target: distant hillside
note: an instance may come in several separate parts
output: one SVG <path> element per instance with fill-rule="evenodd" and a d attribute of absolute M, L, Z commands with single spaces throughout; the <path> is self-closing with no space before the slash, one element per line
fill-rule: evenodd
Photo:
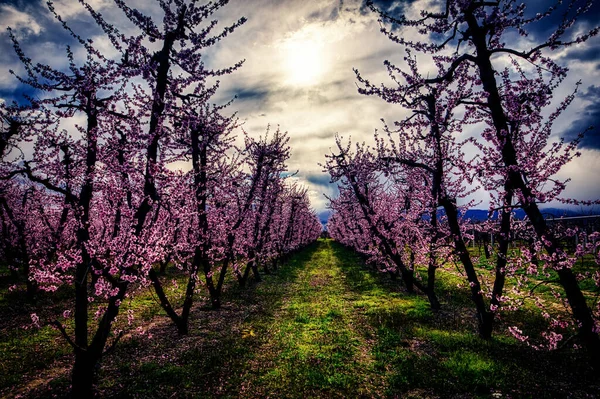
<path fill-rule="evenodd" d="M 600 214 L 600 210 L 595 209 L 583 211 L 579 211 L 559 208 L 542 208 L 541 211 L 545 217 L 553 217 L 555 218 L 562 217 L 583 216 Z M 480 209 L 471 209 L 466 211 L 464 217 L 473 221 L 476 222 L 484 221 L 488 219 L 488 210 Z M 318 213 L 318 217 L 323 225 L 326 225 L 331 213 L 330 209 Z M 514 211 L 517 219 L 521 220 L 525 218 L 525 213 L 521 208 Z M 496 220 L 499 216 L 498 212 L 495 212 L 492 216 L 491 220 Z M 439 214 L 444 214 L 442 209 Z"/>
<path fill-rule="evenodd" d="M 541 211 L 544 217 L 552 217 L 557 218 L 562 217 L 583 216 L 600 214 L 600 211 L 596 210 L 581 211 L 559 208 L 541 208 Z M 465 218 L 474 221 L 483 221 L 488 219 L 488 210 L 473 209 L 466 211 Z M 526 217 L 525 213 L 521 208 L 514 211 L 516 218 L 520 220 Z M 499 213 L 495 212 L 490 219 L 495 220 L 499 217 Z"/>
<path fill-rule="evenodd" d="M 331 210 L 324 210 L 326 211 L 319 212 L 318 215 L 322 225 L 325 226 L 331 214 Z"/>

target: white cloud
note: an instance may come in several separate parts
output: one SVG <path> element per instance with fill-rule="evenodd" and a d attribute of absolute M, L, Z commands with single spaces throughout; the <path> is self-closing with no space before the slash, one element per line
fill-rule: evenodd
<path fill-rule="evenodd" d="M 335 187 L 325 184 L 317 184 L 307 180 L 307 176 L 324 175 L 320 165 L 335 144 L 334 135 L 338 133 L 357 142 L 373 143 L 374 130 L 381 127 L 380 118 L 384 117 L 390 122 L 401 118 L 407 112 L 396 106 L 390 105 L 377 98 L 363 96 L 358 93 L 352 68 L 356 67 L 373 82 L 389 82 L 383 63 L 386 58 L 401 60 L 402 56 L 395 45 L 380 34 L 378 24 L 372 15 L 365 16 L 353 11 L 338 11 L 338 18 L 329 18 L 338 3 L 334 1 L 316 2 L 278 2 L 271 14 L 277 12 L 277 19 L 264 18 L 264 7 L 257 6 L 257 2 L 248 3 L 232 2 L 238 9 L 231 8 L 224 20 L 234 20 L 241 15 L 248 16 L 248 22 L 208 55 L 210 65 L 223 67 L 245 57 L 246 62 L 240 70 L 222 80 L 221 100 L 226 101 L 226 94 L 240 93 L 241 97 L 233 105 L 245 123 L 244 129 L 252 134 L 261 134 L 268 123 L 280 125 L 283 130 L 289 131 L 292 156 L 289 162 L 289 170 L 299 170 L 299 181 L 308 187 L 313 206 L 318 211 L 323 211 L 328 203 L 323 194 L 335 195 Z M 356 8 L 360 3 L 343 5 Z M 321 19 L 314 17 L 315 14 L 323 15 Z"/>
<path fill-rule="evenodd" d="M 245 122 L 244 129 L 253 135 L 263 134 L 267 124 L 280 125 L 282 130 L 289 131 L 292 154 L 289 164 L 290 171 L 300 170 L 297 181 L 308 187 L 313 206 L 319 211 L 325 210 L 326 201 L 322 193 L 332 195 L 336 190 L 323 179 L 310 178 L 323 173 L 318 163 L 325 161 L 325 156 L 335 144 L 334 135 L 338 133 L 354 141 L 372 143 L 374 130 L 382 127 L 380 119 L 384 118 L 389 123 L 403 118 L 408 112 L 397 105 L 391 105 L 378 98 L 358 95 L 353 67 L 373 83 L 391 84 L 383 64 L 385 59 L 401 64 L 404 54 L 401 48 L 382 35 L 375 16 L 370 13 L 364 15 L 357 11 L 363 1 L 345 0 L 342 7 L 339 0 L 291 0 L 285 1 L 263 0 L 233 0 L 213 17 L 220 21 L 214 33 L 245 15 L 249 21 L 204 54 L 206 64 L 211 68 L 229 67 L 243 58 L 247 60 L 240 70 L 231 75 L 221 77 L 221 89 L 214 101 L 226 102 L 236 93 L 241 97 L 231 106 Z M 573 178 L 568 193 L 581 198 L 600 197 L 600 186 L 590 166 L 600 168 L 600 153 L 589 150 L 567 167 L 560 175 Z M 557 101 L 569 92 L 578 79 L 583 79 L 582 91 L 600 79 L 600 70 L 597 62 L 580 62 L 568 59 L 569 52 L 564 52 L 565 59 L 572 71 L 557 95 Z M 46 28 L 32 17 L 9 6 L 0 6 L 0 25 L 10 24 L 23 35 L 39 35 Z M 55 67 L 64 66 L 65 58 L 61 43 L 48 43 L 41 48 L 36 42 L 37 56 Z M 109 0 L 93 0 L 89 3 L 128 33 L 131 26 L 116 7 L 107 7 Z M 91 20 L 79 3 L 69 0 L 55 1 L 56 9 L 66 19 Z M 566 130 L 576 117 L 582 102 L 576 102 L 556 124 L 556 133 Z M 137 6 L 147 14 L 158 15 L 161 11 L 144 0 L 127 1 L 128 5 Z M 92 37 L 95 44 L 110 57 L 116 55 L 106 37 Z M 0 76 L 0 89 L 14 88 L 16 81 L 6 73 Z M 439 1 L 428 0 L 429 9 L 439 7 Z M 523 41 L 523 48 L 531 47 L 526 38 L 514 38 Z M 485 199 L 486 193 L 476 193 L 476 198 Z M 8 70 L 8 61 L 1 64 Z M 478 132 L 465 132 L 474 135 Z"/>
<path fill-rule="evenodd" d="M 10 26 L 18 36 L 29 35 L 29 34 L 38 35 L 42 32 L 43 28 L 31 15 L 16 9 L 10 5 L 0 5 L 0 28 L 3 33 Z"/>
<path fill-rule="evenodd" d="M 53 3 L 55 8 L 57 12 L 62 18 L 66 19 L 74 17 L 80 14 L 88 14 L 87 10 L 78 1 L 68 0 L 54 0 Z M 110 7 L 115 7 L 114 3 L 110 0 L 89 0 L 85 1 L 96 11 L 100 11 L 103 9 Z"/>

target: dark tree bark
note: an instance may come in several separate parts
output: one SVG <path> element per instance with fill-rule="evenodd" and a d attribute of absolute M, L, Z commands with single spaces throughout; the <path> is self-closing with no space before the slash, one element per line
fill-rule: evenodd
<path fill-rule="evenodd" d="M 470 287 L 471 292 L 471 296 L 476 308 L 478 324 L 478 329 L 480 337 L 487 340 L 491 338 L 493 323 L 493 315 L 487 310 L 483 296 L 481 292 L 481 286 L 478 277 L 464 241 L 458 220 L 458 211 L 456 206 L 456 202 L 447 197 L 442 199 L 441 204 L 444 208 L 447 217 L 450 230 L 453 237 L 455 250 L 464 267 Z"/>
<path fill-rule="evenodd" d="M 546 250 L 550 256 L 556 255 L 560 258 L 564 252 L 548 227 L 535 201 L 530 198 L 534 198 L 532 191 L 521 175 L 514 145 L 511 138 L 508 120 L 504 111 L 491 60 L 491 54 L 486 41 L 486 33 L 479 24 L 472 8 L 468 8 L 464 14 L 470 31 L 470 36 L 476 51 L 475 61 L 484 90 L 488 93 L 487 106 L 491 115 L 498 139 L 504 143 L 501 152 L 503 162 L 508 171 L 508 178 L 512 185 L 513 190 L 519 190 L 525 200 L 521 205 L 527 215 L 538 237 L 543 243 Z M 575 319 L 579 325 L 579 334 L 596 364 L 600 363 L 600 338 L 595 330 L 595 322 L 574 274 L 571 269 L 556 267 L 560 282 L 564 289 Z"/>

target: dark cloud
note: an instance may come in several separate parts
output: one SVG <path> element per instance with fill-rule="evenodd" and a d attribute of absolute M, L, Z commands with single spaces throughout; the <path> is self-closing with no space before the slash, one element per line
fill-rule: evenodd
<path fill-rule="evenodd" d="M 399 1 L 387 0 L 363 0 L 359 9 L 360 14 L 364 16 L 366 15 L 373 14 L 370 6 L 373 5 L 377 9 L 383 12 L 387 15 L 393 18 L 400 18 L 404 13 L 405 8 L 419 0 L 403 0 Z M 391 23 L 389 27 L 392 31 L 397 31 L 403 27 L 395 23 Z"/>
<path fill-rule="evenodd" d="M 319 218 L 322 224 L 325 225 L 327 222 L 332 213 L 332 211 L 330 210 L 326 210 L 318 213 Z"/>
<path fill-rule="evenodd" d="M 43 7 L 44 2 L 41 0 L 1 0 L 0 4 L 4 4 L 13 6 L 18 9 L 21 10 L 32 7 Z"/>
<path fill-rule="evenodd" d="M 333 137 L 335 137 L 335 131 L 325 130 L 324 130 L 320 132 L 316 132 L 313 134 L 311 134 L 311 138 L 322 139 L 329 139 Z"/>
<path fill-rule="evenodd" d="M 324 173 L 322 174 L 307 174 L 305 177 L 306 180 L 311 183 L 317 185 L 323 186 L 327 186 L 331 185 L 330 180 L 331 179 L 329 175 Z"/>
<path fill-rule="evenodd" d="M 17 89 L 13 91 L 5 90 L 0 90 L 0 98 L 5 100 L 7 104 L 8 103 L 16 103 L 20 105 L 29 105 L 28 97 L 36 99 L 42 92 L 29 86 L 21 85 Z"/>
<path fill-rule="evenodd" d="M 581 98 L 586 100 L 590 103 L 584 109 L 578 112 L 578 117 L 574 119 L 573 123 L 562 136 L 566 140 L 573 140 L 582 132 L 586 131 L 584 138 L 580 144 L 580 148 L 584 148 L 600 150 L 600 86 L 591 85 L 586 92 L 581 95 Z M 585 131 L 591 126 L 593 130 Z"/>
<path fill-rule="evenodd" d="M 243 85 L 239 85 L 219 91 L 215 99 L 218 102 L 229 102 L 235 95 L 234 107 L 239 108 L 243 103 L 243 107 L 247 112 L 255 114 L 264 114 L 264 111 L 268 108 L 266 106 L 270 98 L 277 92 L 277 88 L 270 84 L 263 82 L 256 82 L 258 83 Z"/>
<path fill-rule="evenodd" d="M 547 39 L 561 22 L 565 14 L 568 10 L 569 1 L 565 1 L 564 3 L 559 5 L 557 9 L 551 15 L 536 23 L 529 25 L 527 29 L 536 41 L 542 41 Z M 578 18 L 578 23 L 583 23 L 589 25 L 588 29 L 597 26 L 600 19 L 600 1 L 593 1 L 590 10 Z M 549 7 L 555 3 L 544 0 L 531 0 L 526 2 L 527 6 L 525 14 L 526 17 L 531 17 L 539 13 L 544 13 Z M 567 15 L 573 16 L 578 8 L 585 6 L 588 0 L 575 0 L 574 6 L 570 10 Z M 572 28 L 570 33 L 573 33 L 577 30 Z M 581 54 L 584 56 L 587 54 Z"/>
<path fill-rule="evenodd" d="M 39 62 L 56 69 L 63 69 L 67 67 L 68 60 L 66 51 L 68 45 L 76 54 L 81 47 L 77 40 L 71 36 L 49 10 L 45 1 L 17 0 L 12 0 L 1 3 L 0 6 L 12 7 L 18 13 L 28 14 L 41 30 L 34 29 L 23 21 L 2 20 L 2 28 L 11 27 L 24 54 L 31 59 L 34 64 Z M 93 21 L 87 12 L 83 8 L 81 13 L 75 13 L 65 18 L 70 28 L 77 34 L 84 38 L 90 38 L 102 34 L 102 30 Z M 5 76 L 3 80 L 3 87 L 0 91 L 0 97 L 9 102 L 15 101 L 21 104 L 26 103 L 25 95 L 34 97 L 40 94 L 28 86 L 17 83 L 16 77 Z M 0 32 L 0 52 L 3 56 L 3 67 L 9 66 L 4 73 L 8 74 L 8 69 L 13 68 L 17 75 L 25 76 L 18 58 L 13 47 L 13 43 L 6 32 Z M 14 79 L 16 89 L 11 89 L 10 79 Z M 110 12 L 121 12 L 118 10 L 111 10 Z"/>
<path fill-rule="evenodd" d="M 332 21 L 336 20 L 339 16 L 340 7 L 334 7 L 330 14 L 328 19 Z"/>
<path fill-rule="evenodd" d="M 562 21 L 566 13 L 569 17 L 573 16 L 578 8 L 584 7 L 588 0 L 574 0 L 574 5 L 569 11 L 568 6 L 571 1 L 566 1 L 559 5 L 557 9 L 547 17 L 540 21 L 527 26 L 526 29 L 530 34 L 531 38 L 538 42 L 543 42 L 552 34 Z M 362 15 L 366 15 L 371 12 L 369 4 L 375 5 L 375 7 L 393 17 L 398 17 L 403 13 L 406 6 L 416 2 L 416 0 L 405 0 L 400 2 L 391 0 L 362 0 L 359 11 Z M 593 1 L 590 9 L 585 13 L 579 16 L 576 24 L 585 24 L 588 30 L 599 25 L 600 17 L 600 1 Z M 585 49 L 572 49 L 567 55 L 563 57 L 569 60 L 592 61 L 597 59 L 600 52 L 600 48 L 590 48 L 589 46 Z M 524 2 L 527 4 L 525 17 L 532 17 L 539 13 L 543 13 L 548 10 L 550 6 L 555 4 L 555 1 L 539 0 L 530 0 Z M 566 40 L 571 40 L 577 29 L 569 29 L 564 38 Z M 440 43 L 447 38 L 433 34 L 431 34 L 431 40 Z M 392 23 L 392 31 L 400 28 Z M 514 32 L 515 36 L 518 34 Z"/>
<path fill-rule="evenodd" d="M 16 11 L 30 15 L 35 22 L 43 27 L 43 31 L 39 34 L 35 35 L 31 34 L 24 36 L 21 40 L 23 46 L 35 48 L 35 46 L 44 43 L 59 43 L 64 46 L 76 44 L 76 40 L 69 34 L 55 18 L 48 8 L 45 1 L 15 0 L 17 1 L 9 1 L 8 5 L 12 6 Z M 93 22 L 87 11 L 82 12 L 65 18 L 70 28 L 77 34 L 84 38 L 88 38 L 102 33 L 102 30 Z"/>
<path fill-rule="evenodd" d="M 344 102 L 348 100 L 357 98 L 353 92 L 351 95 L 345 94 L 342 87 L 353 83 L 343 80 L 332 80 L 323 84 L 317 88 L 289 87 L 263 82 L 256 85 L 241 86 L 223 91 L 219 96 L 223 101 L 227 101 L 237 95 L 237 102 L 242 102 L 246 104 L 251 103 L 250 109 L 254 109 L 258 112 L 271 100 L 276 101 L 280 99 L 292 99 L 305 98 L 310 104 L 317 105 L 331 105 L 337 102 Z M 334 97 L 325 93 L 335 93 Z"/>
<path fill-rule="evenodd" d="M 262 102 L 266 100 L 270 94 L 269 90 L 265 88 L 260 88 L 246 87 L 248 88 L 243 88 L 231 91 L 230 93 L 236 96 L 238 100 L 249 101 L 258 101 Z"/>
<path fill-rule="evenodd" d="M 584 62 L 595 62 L 598 60 L 600 52 L 600 44 L 598 45 L 589 45 L 583 48 L 575 48 L 571 49 L 558 59 L 562 62 L 574 60 Z"/>
<path fill-rule="evenodd" d="M 598 101 L 599 98 L 600 100 L 600 86 L 591 85 L 586 91 L 586 92 L 581 95 L 581 98 L 585 99 L 589 101 Z"/>
<path fill-rule="evenodd" d="M 317 10 L 309 14 L 306 19 L 309 22 L 334 21 L 338 19 L 339 15 L 340 7 L 335 5 L 333 8 L 325 8 Z"/>
<path fill-rule="evenodd" d="M 390 8 L 394 5 L 395 1 L 393 0 L 362 0 L 362 5 L 361 3 L 360 10 L 361 14 L 365 15 L 371 12 L 370 5 L 373 4 L 377 8 L 383 11 L 390 11 Z"/>

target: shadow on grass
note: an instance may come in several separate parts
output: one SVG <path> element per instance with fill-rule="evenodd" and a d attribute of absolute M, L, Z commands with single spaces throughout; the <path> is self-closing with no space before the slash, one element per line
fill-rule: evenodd
<path fill-rule="evenodd" d="M 175 328 L 159 306 L 151 288 L 138 292 L 134 298 L 126 302 L 119 317 L 121 325 L 126 317 L 126 309 L 133 309 L 143 335 L 128 327 L 129 332 L 117 346 L 115 352 L 104 358 L 97 372 L 96 390 L 99 397 L 204 397 L 208 398 L 228 396 L 236 397 L 243 382 L 239 374 L 231 370 L 242 370 L 260 347 L 264 336 L 263 331 L 273 320 L 273 315 L 281 305 L 287 283 L 296 280 L 298 269 L 308 262 L 318 245 L 314 244 L 296 254 L 274 274 L 264 276 L 264 282 L 240 289 L 230 277 L 223 293 L 223 309 L 215 311 L 204 311 L 208 298 L 202 298 L 205 288 L 199 287 L 191 320 L 189 336 L 179 336 Z M 18 394 L 22 397 L 44 397 L 67 398 L 70 388 L 71 348 L 57 332 L 49 327 L 24 329 L 19 326 L 31 324 L 29 314 L 36 311 L 42 319 L 57 319 L 72 298 L 72 287 L 64 287 L 53 293 L 42 293 L 35 303 L 28 303 L 24 298 L 23 287 L 9 293 L 6 278 L 0 289 L 0 313 L 4 322 L 0 329 L 0 396 Z M 168 271 L 166 279 L 177 279 L 180 287 L 170 293 L 176 298 L 185 287 L 185 274 L 175 269 Z M 53 370 L 52 364 L 60 359 L 60 370 Z M 23 382 L 23 375 L 32 374 Z M 9 320 L 15 325 L 5 326 Z"/>
<path fill-rule="evenodd" d="M 221 310 L 195 310 L 192 314 L 190 335 L 179 337 L 165 317 L 148 331 L 154 336 L 149 339 L 147 335 L 135 336 L 119 345 L 116 352 L 100 371 L 97 390 L 102 397 L 193 397 L 197 398 L 238 397 L 238 393 L 243 390 L 248 365 L 255 357 L 269 336 L 269 331 L 274 321 L 275 314 L 281 307 L 287 293 L 287 286 L 296 279 L 299 271 L 310 259 L 319 245 L 314 243 L 295 254 L 274 273 L 262 276 L 263 282 L 251 285 L 243 290 L 232 279 L 223 294 Z M 198 297 L 196 307 L 203 308 L 203 301 Z"/>
<path fill-rule="evenodd" d="M 551 353 L 537 352 L 499 333 L 491 342 L 481 341 L 475 334 L 472 306 L 464 289 L 459 289 L 452 277 L 439 279 L 438 293 L 444 307 L 440 312 L 432 312 L 424 295 L 407 295 L 398 281 L 391 281 L 388 276 L 368 269 L 357 255 L 334 242 L 321 240 L 291 257 L 275 274 L 264 276 L 264 282 L 241 289 L 230 279 L 223 298 L 223 309 L 216 311 L 202 311 L 204 289 L 200 287 L 189 336 L 179 336 L 166 316 L 157 316 L 143 326 L 144 335 L 133 333 L 120 343 L 115 353 L 105 359 L 98 374 L 97 392 L 100 397 L 150 397 L 155 398 L 178 397 L 212 398 L 263 397 L 294 398 L 325 397 L 489 397 L 494 394 L 511 397 L 600 397 L 598 383 L 579 352 L 567 350 Z M 61 376 L 53 379 L 41 389 L 30 392 L 30 397 L 64 397 L 69 387 L 69 379 Z M 331 257 L 340 268 L 316 275 L 318 251 L 333 251 Z M 55 346 L 25 341 L 33 353 L 53 350 Z M 367 365 L 359 359 L 361 355 L 372 359 Z M 355 333 L 360 334 L 361 342 L 357 342 Z M 356 322 L 349 331 L 349 321 Z"/>
<path fill-rule="evenodd" d="M 404 293 L 398 282 L 391 281 L 389 277 L 365 266 L 359 256 L 337 243 L 331 243 L 336 256 L 341 260 L 349 287 L 360 297 L 356 304 L 357 310 L 364 313 L 374 333 L 375 344 L 372 349 L 376 369 L 387 379 L 387 397 L 507 397 L 600 397 L 600 386 L 584 355 L 579 351 L 566 350 L 552 352 L 536 351 L 497 331 L 492 341 L 483 341 L 476 335 L 472 306 L 467 292 L 458 288 L 454 279 L 439 276 L 437 291 L 443 306 L 442 312 L 432 312 L 425 297 Z M 539 316 L 524 312 L 515 318 L 533 317 L 534 329 L 540 323 Z"/>
<path fill-rule="evenodd" d="M 61 287 L 55 292 L 48 293 L 40 291 L 33 301 L 26 299 L 25 283 L 20 279 L 14 280 L 9 276 L 0 281 L 0 397 L 11 394 L 15 394 L 15 388 L 23 384 L 24 376 L 33 372 L 37 378 L 38 371 L 46 369 L 49 365 L 61 360 L 68 358 L 72 351 L 70 346 L 62 338 L 59 332 L 48 326 L 39 329 L 34 327 L 32 323 L 31 314 L 36 313 L 43 320 L 54 320 L 60 318 L 72 293 L 71 287 Z M 9 289 L 14 283 L 15 289 Z"/>

